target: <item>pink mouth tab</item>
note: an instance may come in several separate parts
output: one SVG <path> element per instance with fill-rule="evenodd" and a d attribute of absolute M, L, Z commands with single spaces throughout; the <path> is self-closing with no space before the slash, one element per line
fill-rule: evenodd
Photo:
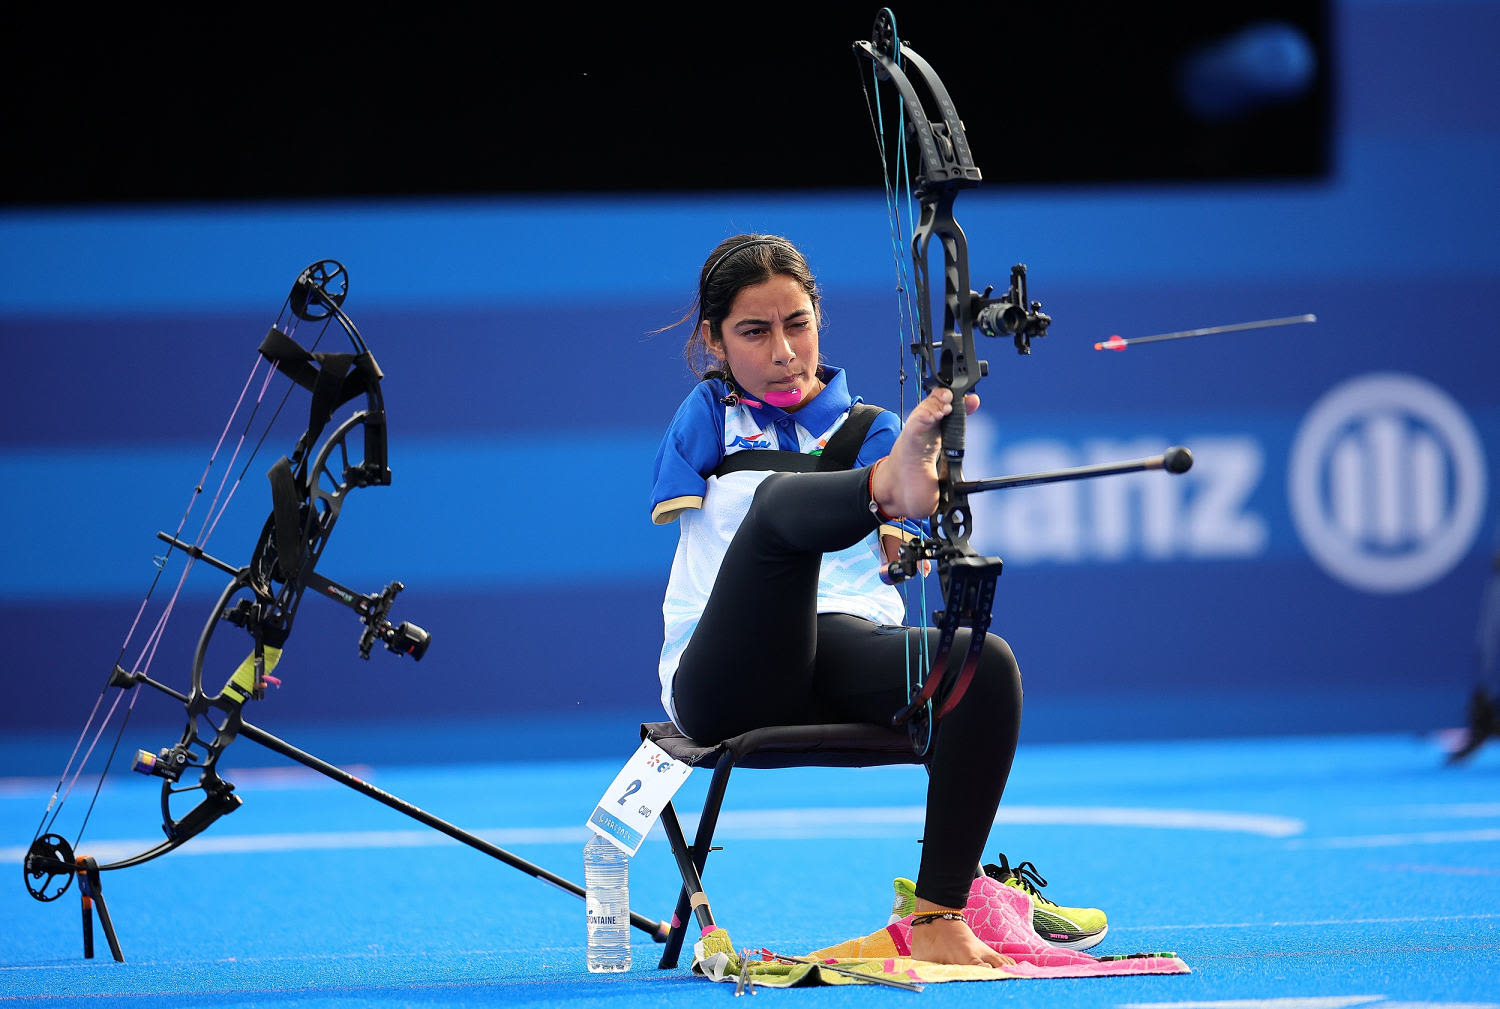
<path fill-rule="evenodd" d="M 784 408 L 798 404 L 802 398 L 802 391 L 799 387 L 786 390 L 771 390 L 766 392 L 763 398 L 768 403 L 779 408 Z"/>

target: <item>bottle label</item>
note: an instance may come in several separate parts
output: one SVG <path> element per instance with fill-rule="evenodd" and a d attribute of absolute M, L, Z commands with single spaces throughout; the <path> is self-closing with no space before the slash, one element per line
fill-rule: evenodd
<path fill-rule="evenodd" d="M 645 740 L 633 754 L 602 796 L 587 822 L 589 828 L 630 856 L 636 853 L 667 803 L 687 779 L 691 771 L 691 766 L 674 759 L 653 742 Z"/>
<path fill-rule="evenodd" d="M 624 916 L 616 912 L 614 908 L 606 907 L 603 901 L 591 897 L 586 900 L 586 920 L 590 933 L 601 927 L 615 927 L 624 924 Z"/>

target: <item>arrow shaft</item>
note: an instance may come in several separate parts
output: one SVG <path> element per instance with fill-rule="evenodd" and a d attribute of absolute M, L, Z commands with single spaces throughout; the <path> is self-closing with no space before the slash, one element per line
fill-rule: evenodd
<path fill-rule="evenodd" d="M 1316 315 L 1310 314 L 1218 326 L 1146 336 L 1124 340 L 1126 345 L 1140 344 L 1198 337 L 1202 336 L 1316 322 Z"/>

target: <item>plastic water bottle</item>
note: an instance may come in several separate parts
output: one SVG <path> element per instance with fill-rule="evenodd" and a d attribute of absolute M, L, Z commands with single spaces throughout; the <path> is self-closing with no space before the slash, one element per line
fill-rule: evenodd
<path fill-rule="evenodd" d="M 611 972 L 628 970 L 631 965 L 628 877 L 628 857 L 612 843 L 592 831 L 583 851 L 586 895 L 587 931 L 587 968 L 589 972 Z"/>

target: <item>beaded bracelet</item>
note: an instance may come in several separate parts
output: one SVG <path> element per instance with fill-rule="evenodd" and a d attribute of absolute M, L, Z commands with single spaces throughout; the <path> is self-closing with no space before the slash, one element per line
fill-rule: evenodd
<path fill-rule="evenodd" d="M 911 924 L 913 926 L 929 923 L 934 920 L 945 920 L 964 921 L 963 913 L 952 911 L 941 911 L 916 914 L 912 917 Z"/>

